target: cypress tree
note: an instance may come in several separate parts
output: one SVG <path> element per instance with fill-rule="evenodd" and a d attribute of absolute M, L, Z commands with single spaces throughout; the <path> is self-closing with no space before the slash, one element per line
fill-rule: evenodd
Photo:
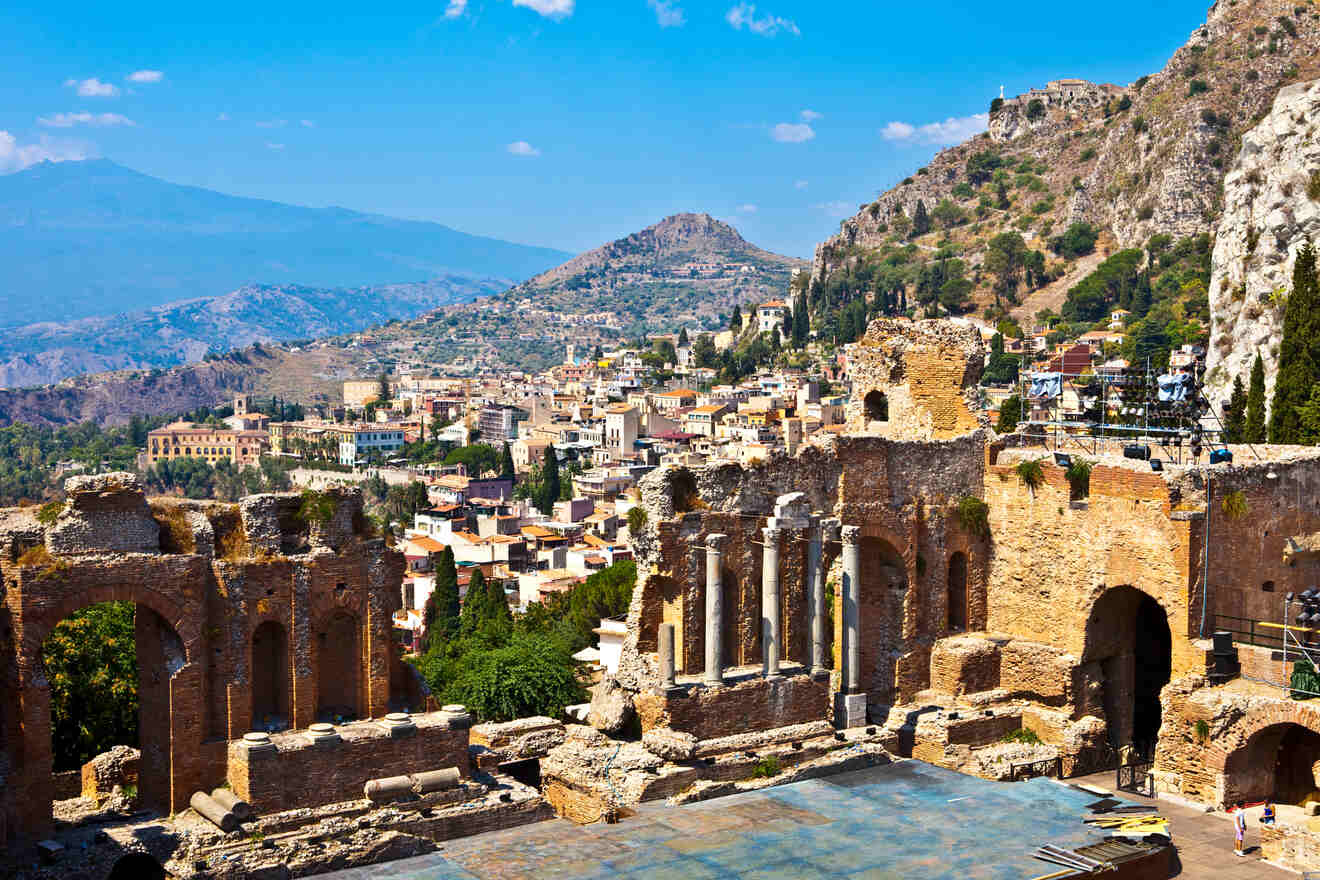
<path fill-rule="evenodd" d="M 685 346 L 689 344 L 689 338 L 685 327 L 681 327 L 679 332 L 678 339 L 678 346 Z"/>
<path fill-rule="evenodd" d="M 1292 290 L 1285 309 L 1282 338 L 1269 426 L 1269 440 L 1275 443 L 1300 443 L 1302 432 L 1300 410 L 1309 400 L 1312 388 L 1320 379 L 1320 279 L 1317 275 L 1316 258 L 1313 246 L 1308 242 L 1299 252 L 1294 266 Z"/>
<path fill-rule="evenodd" d="M 1223 439 L 1225 443 L 1239 443 L 1243 441 L 1245 434 L 1247 395 L 1240 376 L 1235 377 L 1232 394 L 1224 410 L 1223 433 Z"/>
<path fill-rule="evenodd" d="M 460 617 L 460 631 L 465 636 L 473 635 L 490 616 L 489 595 L 481 568 L 473 568 L 467 591 L 463 599 Z"/>
<path fill-rule="evenodd" d="M 1246 401 L 1243 440 L 1249 443 L 1265 442 L 1266 436 L 1264 369 L 1262 356 L 1258 353 L 1252 367 Z"/>
<path fill-rule="evenodd" d="M 425 630 L 422 647 L 424 653 L 440 642 L 449 640 L 458 634 L 461 614 L 455 559 L 451 547 L 444 547 L 437 560 L 435 570 L 435 586 L 426 603 L 424 613 Z"/>
<path fill-rule="evenodd" d="M 792 330 L 793 346 L 800 349 L 805 345 L 810 331 L 810 325 L 806 292 L 804 288 L 795 299 L 792 318 Z"/>
<path fill-rule="evenodd" d="M 503 443 L 501 454 L 500 476 L 503 478 L 512 478 L 515 474 L 515 468 L 508 442 Z"/>
<path fill-rule="evenodd" d="M 930 231 L 931 227 L 931 221 L 923 200 L 919 199 L 917 203 L 913 218 L 912 227 L 912 232 L 914 236 L 922 235 Z"/>
<path fill-rule="evenodd" d="M 561 483 L 557 458 L 552 445 L 546 447 L 544 461 L 541 473 L 542 484 L 540 498 L 537 503 L 538 509 L 545 515 L 551 515 L 554 503 L 559 500 L 561 492 Z"/>
<path fill-rule="evenodd" d="M 739 305 L 735 304 L 730 320 L 730 327 L 734 332 L 741 330 L 742 326 L 742 317 L 740 307 Z"/>

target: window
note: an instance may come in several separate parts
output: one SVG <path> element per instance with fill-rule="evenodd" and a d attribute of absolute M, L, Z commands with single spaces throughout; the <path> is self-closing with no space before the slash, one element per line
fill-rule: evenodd
<path fill-rule="evenodd" d="M 1263 582 L 1263 583 L 1261 588 L 1263 592 L 1271 593 L 1275 591 L 1275 586 L 1273 580 L 1267 580 Z"/>

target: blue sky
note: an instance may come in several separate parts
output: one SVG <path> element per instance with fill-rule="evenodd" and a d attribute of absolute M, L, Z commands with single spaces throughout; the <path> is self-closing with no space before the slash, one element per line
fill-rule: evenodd
<path fill-rule="evenodd" d="M 693 0 L 456 0 L 367 6 L 301 2 L 200 4 L 169 2 L 40 4 L 19 0 L 0 7 L 0 173 L 43 158 L 103 156 L 155 176 L 242 195 L 439 221 L 466 231 L 579 252 L 682 210 L 704 211 L 735 223 L 749 241 L 804 258 L 860 205 L 913 171 L 940 147 L 972 132 L 1002 83 L 1009 95 L 1063 76 L 1124 83 L 1157 69 L 1204 19 L 1206 3 L 1116 1 L 1105 5 L 944 3 L 700 2 Z"/>

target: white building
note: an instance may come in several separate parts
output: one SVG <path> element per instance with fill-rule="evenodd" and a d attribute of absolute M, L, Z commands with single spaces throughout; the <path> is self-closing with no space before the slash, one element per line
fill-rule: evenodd
<path fill-rule="evenodd" d="M 777 327 L 782 331 L 785 315 L 790 312 L 788 305 L 783 301 L 774 300 L 758 305 L 756 311 L 759 332 L 768 333 Z"/>
<path fill-rule="evenodd" d="M 403 448 L 405 435 L 401 426 L 386 423 L 373 425 L 369 424 L 354 426 L 349 433 L 342 434 L 339 449 L 339 460 L 341 464 L 352 466 L 375 450 L 384 453 L 397 452 Z"/>

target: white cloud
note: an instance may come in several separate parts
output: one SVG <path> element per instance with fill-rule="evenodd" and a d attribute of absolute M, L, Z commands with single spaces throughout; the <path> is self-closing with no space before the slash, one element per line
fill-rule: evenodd
<path fill-rule="evenodd" d="M 62 143 L 51 140 L 43 136 L 38 144 L 20 145 L 15 137 L 5 130 L 0 130 L 0 173 L 19 171 L 31 165 L 44 161 L 82 160 L 88 157 L 89 153 L 82 145 Z"/>
<path fill-rule="evenodd" d="M 255 123 L 256 127 L 266 129 L 282 128 L 287 125 L 287 120 L 281 119 L 274 120 L 268 120 L 258 121 Z"/>
<path fill-rule="evenodd" d="M 800 30 L 792 20 L 769 14 L 756 17 L 756 6 L 748 3 L 739 3 L 726 13 L 726 21 L 736 30 L 742 30 L 745 26 L 750 32 L 767 37 L 773 37 L 782 31 L 800 36 Z"/>
<path fill-rule="evenodd" d="M 814 207 L 824 212 L 828 215 L 836 219 L 842 219 L 853 215 L 857 211 L 856 206 L 852 203 L 840 200 L 817 203 Z"/>
<path fill-rule="evenodd" d="M 313 120 L 307 119 L 300 120 L 300 125 L 305 128 L 313 128 L 317 125 Z"/>
<path fill-rule="evenodd" d="M 64 84 L 75 89 L 77 94 L 82 97 L 115 97 L 121 92 L 115 85 L 102 82 L 95 77 L 83 80 L 67 79 Z"/>
<path fill-rule="evenodd" d="M 575 0 L 513 0 L 513 6 L 529 8 L 544 17 L 555 19 L 562 19 L 571 16 L 574 11 Z"/>
<path fill-rule="evenodd" d="M 808 180 L 797 180 L 794 184 L 795 189 L 800 190 L 804 190 L 808 188 L 809 184 Z"/>
<path fill-rule="evenodd" d="M 136 83 L 157 83 L 163 80 L 164 76 L 163 71 L 144 69 L 133 72 L 126 77 L 128 81 Z"/>
<path fill-rule="evenodd" d="M 104 113 L 96 114 L 85 112 L 75 113 L 58 113 L 38 119 L 39 124 L 49 127 L 66 128 L 82 125 L 97 127 L 134 126 L 135 124 L 132 120 L 118 113 Z"/>
<path fill-rule="evenodd" d="M 513 155 L 523 157 L 535 157 L 540 155 L 540 150 L 534 147 L 526 141 L 520 140 L 508 144 L 506 148 L 507 152 Z"/>
<path fill-rule="evenodd" d="M 780 123 L 771 128 L 771 136 L 775 141 L 783 143 L 801 143 L 814 139 L 816 133 L 809 124 L 801 123 Z"/>
<path fill-rule="evenodd" d="M 647 0 L 648 5 L 655 13 L 658 24 L 663 28 L 682 26 L 685 22 L 684 13 L 675 0 Z"/>
<path fill-rule="evenodd" d="M 737 209 L 739 213 L 746 214 L 752 214 L 757 212 L 758 208 L 757 204 L 749 204 L 740 205 Z"/>
<path fill-rule="evenodd" d="M 285 149 L 285 144 L 281 143 L 272 143 L 268 142 L 266 145 L 267 148 L 274 151 L 281 151 Z"/>
<path fill-rule="evenodd" d="M 467 0 L 450 0 L 450 1 L 444 13 L 443 17 L 447 19 L 453 19 L 461 17 L 466 12 Z"/>
<path fill-rule="evenodd" d="M 916 126 L 902 121 L 891 121 L 881 131 L 881 135 L 885 140 L 933 145 L 949 145 L 961 143 L 986 130 L 988 119 L 988 113 L 980 113 L 965 117 L 951 117 L 943 121 Z"/>
<path fill-rule="evenodd" d="M 822 118 L 823 114 L 810 109 L 805 109 L 801 111 L 800 116 L 805 122 L 811 122 Z"/>

